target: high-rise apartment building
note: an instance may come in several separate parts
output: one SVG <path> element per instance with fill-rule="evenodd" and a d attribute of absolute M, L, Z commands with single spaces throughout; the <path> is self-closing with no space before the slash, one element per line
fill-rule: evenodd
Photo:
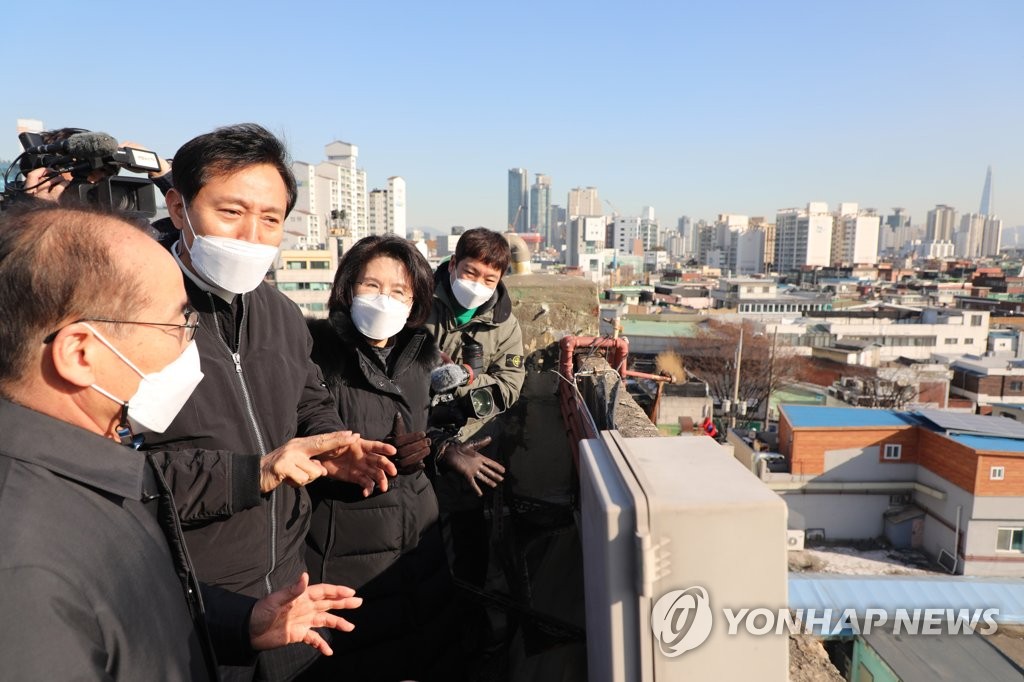
<path fill-rule="evenodd" d="M 749 229 L 760 231 L 763 235 L 763 251 L 762 268 L 757 272 L 768 272 L 774 269 L 774 260 L 776 236 L 776 225 L 773 223 L 768 223 L 765 217 L 761 216 L 752 216 L 749 221 Z"/>
<path fill-rule="evenodd" d="M 403 178 L 399 176 L 388 177 L 388 227 L 390 232 L 403 238 L 407 237 L 407 215 L 406 192 L 406 184 Z"/>
<path fill-rule="evenodd" d="M 314 190 L 318 214 L 329 216 L 342 216 L 334 219 L 340 222 L 342 230 L 355 239 L 363 238 L 368 231 L 366 172 L 358 167 L 358 146 L 340 141 L 335 141 L 325 146 L 325 153 L 327 160 L 316 165 L 316 180 Z"/>
<path fill-rule="evenodd" d="M 318 180 L 315 165 L 303 162 L 293 162 L 292 167 L 297 187 L 296 202 L 286 221 L 285 230 L 284 248 L 298 247 L 302 248 L 321 243 L 325 237 L 324 228 L 330 228 L 331 210 L 329 187 L 323 198 L 324 210 L 320 209 L 320 196 L 316 190 Z M 337 217 L 337 207 L 333 216 Z"/>
<path fill-rule="evenodd" d="M 748 215 L 720 214 L 712 227 L 712 234 L 705 261 L 709 266 L 721 268 L 722 272 L 734 275 L 748 275 L 764 272 L 765 250 L 765 233 L 761 228 L 751 229 Z"/>
<path fill-rule="evenodd" d="M 600 216 L 604 214 L 596 187 L 590 187 L 582 188 L 578 187 L 570 190 L 568 194 L 567 207 L 567 219 L 571 221 L 575 218 L 581 216 Z"/>
<path fill-rule="evenodd" d="M 998 256 L 1000 251 L 1002 230 L 1002 220 L 994 216 L 987 216 L 985 222 L 982 239 L 981 256 L 985 257 L 992 256 Z"/>
<path fill-rule="evenodd" d="M 780 272 L 799 270 L 807 266 L 826 266 L 830 264 L 833 219 L 826 202 L 809 202 L 806 209 L 789 208 L 780 210 L 776 216 L 775 268 Z"/>
<path fill-rule="evenodd" d="M 537 173 L 535 182 L 530 191 L 530 231 L 540 234 L 544 245 L 552 244 L 551 231 L 551 180 L 549 175 Z"/>
<path fill-rule="evenodd" d="M 891 214 L 886 218 L 886 225 L 894 229 L 911 226 L 911 217 L 907 213 L 905 208 L 899 207 L 894 207 Z"/>
<path fill-rule="evenodd" d="M 932 242 L 952 242 L 954 237 L 956 218 L 956 211 L 953 207 L 939 204 L 927 213 L 926 240 Z"/>
<path fill-rule="evenodd" d="M 568 227 L 567 213 L 566 209 L 558 205 L 552 204 L 550 211 L 550 228 L 551 240 L 548 244 L 549 247 L 560 249 L 565 243 L 567 239 Z"/>
<path fill-rule="evenodd" d="M 861 210 L 857 203 L 843 202 L 833 216 L 833 228 L 831 254 L 832 264 L 859 265 L 872 265 L 877 263 L 878 256 L 880 225 L 881 219 L 873 209 Z"/>
<path fill-rule="evenodd" d="M 508 170 L 508 229 L 513 232 L 524 233 L 528 231 L 528 224 L 530 213 L 528 189 L 528 174 L 525 168 L 513 168 Z"/>
<path fill-rule="evenodd" d="M 368 210 L 368 233 L 371 235 L 381 235 L 387 233 L 387 205 L 388 201 L 387 194 L 387 190 L 379 189 L 375 189 L 369 192 L 367 204 Z"/>
<path fill-rule="evenodd" d="M 394 176 L 388 179 L 388 189 L 373 189 L 368 196 L 368 234 L 374 235 L 393 234 L 405 238 L 407 237 L 406 216 L 406 192 L 404 179 L 398 176 Z"/>
<path fill-rule="evenodd" d="M 954 256 L 965 258 L 979 258 L 982 254 L 982 244 L 987 216 L 977 213 L 968 213 L 961 216 L 960 226 L 954 236 Z"/>

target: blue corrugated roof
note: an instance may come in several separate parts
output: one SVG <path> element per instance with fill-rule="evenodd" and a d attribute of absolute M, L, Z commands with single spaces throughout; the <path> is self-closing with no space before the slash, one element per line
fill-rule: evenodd
<path fill-rule="evenodd" d="M 867 609 L 881 609 L 893 614 L 898 609 L 948 608 L 953 609 L 999 609 L 999 614 L 993 619 L 1002 624 L 1024 624 L 1024 580 L 1003 578 L 977 578 L 958 576 L 856 576 L 810 574 L 790 574 L 789 581 L 789 609 L 814 609 L 820 614 L 825 609 L 831 609 L 836 621 L 844 609 L 853 609 L 860 615 Z"/>
<path fill-rule="evenodd" d="M 1024 439 L 958 434 L 949 434 L 949 438 L 965 445 L 975 450 L 1016 453 L 1024 453 Z"/>
<path fill-rule="evenodd" d="M 781 408 L 785 413 L 791 425 L 795 427 L 815 428 L 836 427 L 895 427 L 910 426 L 915 423 L 905 415 L 891 410 L 848 407 L 834 407 L 791 405 L 782 405 Z"/>

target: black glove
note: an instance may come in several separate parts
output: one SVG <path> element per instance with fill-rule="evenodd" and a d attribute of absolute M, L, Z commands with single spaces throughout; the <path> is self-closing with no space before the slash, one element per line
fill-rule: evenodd
<path fill-rule="evenodd" d="M 481 481 L 492 488 L 496 488 L 498 484 L 502 482 L 506 470 L 501 464 L 483 455 L 478 451 L 490 445 L 492 438 L 488 437 L 463 443 L 453 440 L 447 443 L 439 456 L 439 460 L 446 464 L 450 468 L 463 476 L 479 497 L 484 494 L 476 481 Z"/>
<path fill-rule="evenodd" d="M 431 442 L 424 432 L 407 433 L 401 413 L 395 415 L 392 433 L 384 440 L 396 447 L 397 453 L 393 457 L 399 474 L 407 475 L 423 470 L 425 466 L 423 460 L 429 455 Z"/>

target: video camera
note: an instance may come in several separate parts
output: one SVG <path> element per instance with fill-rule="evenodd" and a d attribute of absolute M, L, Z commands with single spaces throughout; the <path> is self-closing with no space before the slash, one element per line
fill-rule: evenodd
<path fill-rule="evenodd" d="M 156 189 L 151 179 L 138 177 L 117 177 L 121 168 L 140 173 L 156 172 L 160 170 L 160 160 L 154 152 L 128 147 L 119 147 L 116 139 L 105 133 L 96 133 L 79 129 L 66 129 L 50 136 L 47 142 L 43 133 L 20 133 L 19 138 L 24 151 L 9 167 L 5 176 L 2 207 L 11 201 L 23 198 L 29 188 L 24 180 L 9 181 L 8 177 L 14 168 L 24 175 L 42 167 L 48 170 L 43 182 L 63 173 L 70 173 L 73 181 L 61 196 L 60 202 L 82 203 L 125 212 L 149 218 L 156 214 Z"/>

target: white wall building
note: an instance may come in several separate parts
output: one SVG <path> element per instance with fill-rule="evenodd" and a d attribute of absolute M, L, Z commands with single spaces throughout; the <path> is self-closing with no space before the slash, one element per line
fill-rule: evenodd
<path fill-rule="evenodd" d="M 810 314 L 806 317 L 780 323 L 767 331 L 776 335 L 779 343 L 803 348 L 797 354 L 807 354 L 810 346 L 833 347 L 838 344 L 859 347 L 871 344 L 878 346 L 877 362 L 883 363 L 903 357 L 918 360 L 930 360 L 934 354 L 958 355 L 967 354 L 982 355 L 987 348 L 989 329 L 989 313 L 984 311 L 938 308 L 910 309 L 906 308 L 873 310 L 862 308 L 851 308 L 822 315 Z"/>
<path fill-rule="evenodd" d="M 375 189 L 369 192 L 367 201 L 368 217 L 368 233 L 372 235 L 381 235 L 388 232 L 388 190 Z"/>
<path fill-rule="evenodd" d="M 321 216 L 319 196 L 316 190 L 317 178 L 315 166 L 302 162 L 294 162 L 291 167 L 296 179 L 297 188 L 296 203 L 285 224 L 286 242 L 303 247 L 322 243 L 324 236 L 322 228 L 329 224 L 330 212 L 329 194 L 324 202 L 326 210 Z"/>
<path fill-rule="evenodd" d="M 640 238 L 640 217 L 636 216 L 620 216 L 615 219 L 612 230 L 613 232 L 613 246 L 620 254 L 634 254 L 635 246 Z"/>
<path fill-rule="evenodd" d="M 357 167 L 358 157 L 358 146 L 341 141 L 335 141 L 325 146 L 326 161 L 316 165 L 317 175 L 328 184 L 324 185 L 318 182 L 318 191 L 323 188 L 337 193 L 336 208 L 344 211 L 344 226 L 348 231 L 349 235 L 357 239 L 366 236 L 369 232 L 367 202 L 366 173 Z"/>
<path fill-rule="evenodd" d="M 808 202 L 806 209 L 793 208 L 780 210 L 776 216 L 775 266 L 778 271 L 783 272 L 798 270 L 806 266 L 826 266 L 830 264 L 833 218 L 825 202 Z"/>
<path fill-rule="evenodd" d="M 954 237 L 954 252 L 957 257 L 970 258 L 979 258 L 982 254 L 982 244 L 987 217 L 977 213 L 966 213 L 961 218 L 960 227 Z"/>
<path fill-rule="evenodd" d="M 1001 243 L 1002 227 L 1002 220 L 994 216 L 988 216 L 985 222 L 983 233 L 981 251 L 981 256 L 985 257 L 999 255 Z"/>
<path fill-rule="evenodd" d="M 569 222 L 569 236 L 566 246 L 566 264 L 572 267 L 580 267 L 586 271 L 591 270 L 594 262 L 599 262 L 603 268 L 605 249 L 605 220 L 603 216 L 579 216 Z"/>
<path fill-rule="evenodd" d="M 953 207 L 939 204 L 927 213 L 926 241 L 941 242 L 951 242 L 954 237 L 956 218 L 956 211 Z"/>
<path fill-rule="evenodd" d="M 603 211 L 596 187 L 590 187 L 582 188 L 578 187 L 570 190 L 568 194 L 567 209 L 567 217 L 569 221 L 580 216 L 598 216 L 603 214 Z"/>
<path fill-rule="evenodd" d="M 765 232 L 762 228 L 748 228 L 738 230 L 731 230 L 730 238 L 732 243 L 730 269 L 737 275 L 761 274 L 764 270 L 765 254 Z"/>
<path fill-rule="evenodd" d="M 924 259 L 937 259 L 941 260 L 953 258 L 955 251 L 955 244 L 951 241 L 926 241 L 918 244 L 917 257 Z"/>
<path fill-rule="evenodd" d="M 881 219 L 874 211 L 860 210 L 858 204 L 850 202 L 839 203 L 839 208 L 834 216 L 831 255 L 831 263 L 852 265 L 856 264 L 873 265 L 877 263 Z"/>

